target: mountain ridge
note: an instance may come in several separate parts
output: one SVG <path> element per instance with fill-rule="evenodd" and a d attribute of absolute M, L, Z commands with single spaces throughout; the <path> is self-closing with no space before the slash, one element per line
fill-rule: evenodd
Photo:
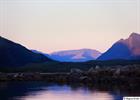
<path fill-rule="evenodd" d="M 50 61 L 52 60 L 46 57 L 41 54 L 38 54 L 34 53 L 25 47 L 21 45 L 10 40 L 0 36 L 0 67 L 2 66 L 6 67 L 4 66 L 21 66 L 31 63 L 40 63 L 48 61 Z"/>
<path fill-rule="evenodd" d="M 136 33 L 133 32 L 127 39 L 121 39 L 113 44 L 111 48 L 110 48 L 97 59 L 98 60 L 104 60 L 119 59 L 124 59 L 129 60 L 140 59 L 140 34 Z"/>
<path fill-rule="evenodd" d="M 66 50 L 54 52 L 50 54 L 50 57 L 55 60 L 67 62 L 82 62 L 92 60 L 94 60 L 102 54 L 99 52 L 99 51 L 91 49 L 87 49 L 85 47 L 84 49 L 70 50 Z"/>

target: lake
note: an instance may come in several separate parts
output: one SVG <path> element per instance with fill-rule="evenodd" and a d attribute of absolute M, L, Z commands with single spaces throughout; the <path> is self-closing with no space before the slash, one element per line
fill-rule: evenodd
<path fill-rule="evenodd" d="M 110 86 L 104 87 L 88 86 L 80 84 L 71 85 L 51 83 L 43 82 L 1 82 L 0 85 L 0 100 L 122 100 L 123 96 L 136 96 L 140 95 L 140 90 L 132 89 L 128 89 L 124 88 L 124 89 L 116 87 L 112 88 L 107 88 Z"/>

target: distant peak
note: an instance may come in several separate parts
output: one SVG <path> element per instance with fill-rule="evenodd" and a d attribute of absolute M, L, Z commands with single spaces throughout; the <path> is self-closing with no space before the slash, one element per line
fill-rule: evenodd
<path fill-rule="evenodd" d="M 129 37 L 127 39 L 123 39 L 123 38 L 118 41 L 119 42 L 123 43 L 127 43 L 129 40 L 129 42 L 133 40 L 140 39 L 140 34 L 138 33 L 132 32 L 134 33 L 131 33 Z"/>
<path fill-rule="evenodd" d="M 140 36 L 140 34 L 134 32 L 130 34 L 132 35 L 128 36 L 131 37 Z"/>

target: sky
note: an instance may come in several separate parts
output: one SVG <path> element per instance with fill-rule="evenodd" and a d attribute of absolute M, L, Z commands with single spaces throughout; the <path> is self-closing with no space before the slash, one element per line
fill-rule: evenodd
<path fill-rule="evenodd" d="M 30 49 L 35 49 L 44 52 L 49 53 L 55 51 L 63 50 L 76 49 L 86 48 L 95 49 L 104 52 L 109 48 L 110 48 L 113 43 L 122 38 L 126 38 L 133 32 L 140 33 L 140 0 L 0 0 L 0 35 L 25 46 Z"/>

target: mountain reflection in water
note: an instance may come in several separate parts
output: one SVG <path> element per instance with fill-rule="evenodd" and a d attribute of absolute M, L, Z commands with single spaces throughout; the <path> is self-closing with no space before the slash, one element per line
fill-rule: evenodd
<path fill-rule="evenodd" d="M 94 93 L 84 94 L 77 91 L 77 93 L 76 93 L 72 91 L 70 92 L 72 93 L 68 93 L 62 92 L 64 93 L 58 93 L 47 91 L 41 91 L 37 93 L 34 95 L 29 95 L 21 98 L 21 99 L 19 97 L 19 100 L 74 100 L 74 99 L 77 100 L 96 100 L 94 99 L 99 100 L 114 100 L 113 96 L 108 93 L 96 92 Z"/>
<path fill-rule="evenodd" d="M 76 85 L 70 85 L 54 84 L 52 83 L 48 84 L 47 82 L 12 82 L 8 83 L 0 83 L 0 100 L 122 100 L 122 97 L 125 96 L 133 95 L 133 91 L 129 90 L 131 91 L 130 95 L 129 93 L 124 91 L 122 92 L 118 89 L 112 90 L 114 89 L 106 89 L 108 90 L 102 89 L 104 90 L 93 87 L 91 89 L 91 87 Z M 140 95 L 138 94 L 137 94 L 135 95 Z M 140 93 L 139 91 L 138 93 Z"/>

